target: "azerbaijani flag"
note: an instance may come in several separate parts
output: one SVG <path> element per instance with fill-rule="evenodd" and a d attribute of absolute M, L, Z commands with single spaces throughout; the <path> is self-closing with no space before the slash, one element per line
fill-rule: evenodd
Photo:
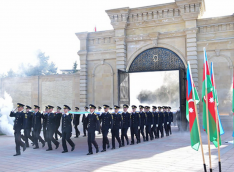
<path fill-rule="evenodd" d="M 198 151 L 200 145 L 199 132 L 197 122 L 197 120 L 195 108 L 195 103 L 198 104 L 200 100 L 199 99 L 195 86 L 195 85 L 193 82 L 192 75 L 190 67 L 190 63 L 188 61 L 187 72 L 187 89 L 186 94 L 187 96 L 186 112 L 188 111 L 188 115 L 190 131 L 191 147 L 197 151 Z"/>
<path fill-rule="evenodd" d="M 211 68 L 210 72 L 211 80 L 213 87 L 213 94 L 215 99 L 216 99 L 217 108 L 217 112 L 219 123 L 219 125 L 220 129 L 219 127 L 220 133 L 222 135 L 224 134 L 224 130 L 222 126 L 222 124 L 220 118 L 219 112 L 218 109 L 218 104 L 219 106 L 217 91 L 215 81 L 214 73 L 213 66 L 213 62 L 211 62 Z"/>
<path fill-rule="evenodd" d="M 203 110 L 203 125 L 206 132 L 207 132 L 207 121 L 206 110 L 207 112 L 206 105 L 207 102 L 208 106 L 208 119 L 209 125 L 210 141 L 217 147 L 218 147 L 217 138 L 216 122 L 215 108 L 215 104 L 213 92 L 213 86 L 211 80 L 208 63 L 207 56 L 205 48 L 204 49 L 204 55 L 203 74 L 203 79 L 202 92 Z M 207 91 L 207 101 L 206 98 L 206 89 Z M 220 143 L 221 146 L 221 139 L 219 139 Z"/>

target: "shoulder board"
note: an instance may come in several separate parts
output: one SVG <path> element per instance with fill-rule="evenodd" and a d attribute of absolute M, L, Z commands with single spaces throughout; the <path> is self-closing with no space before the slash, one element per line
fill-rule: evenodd
<path fill-rule="evenodd" d="M 95 112 L 94 115 L 97 115 Z"/>

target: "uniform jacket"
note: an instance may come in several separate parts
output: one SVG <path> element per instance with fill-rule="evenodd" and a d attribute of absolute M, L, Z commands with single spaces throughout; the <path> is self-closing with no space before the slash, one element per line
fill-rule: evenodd
<path fill-rule="evenodd" d="M 140 116 L 141 122 L 140 126 L 142 126 L 146 125 L 147 121 L 146 113 L 144 112 L 139 112 Z"/>
<path fill-rule="evenodd" d="M 26 129 L 31 129 L 32 128 L 33 118 L 32 120 L 33 116 L 33 113 L 31 112 L 27 112 L 25 113 L 24 113 L 23 128 Z"/>
<path fill-rule="evenodd" d="M 56 126 L 59 127 L 61 122 L 62 113 L 55 113 L 56 117 Z"/>
<path fill-rule="evenodd" d="M 100 126 L 99 119 L 98 115 L 94 113 L 90 113 L 92 114 L 87 114 L 89 115 L 85 118 L 87 126 L 87 130 L 88 132 L 92 132 L 99 131 Z"/>
<path fill-rule="evenodd" d="M 154 125 L 158 124 L 157 125 L 159 124 L 158 118 L 159 120 L 159 116 L 158 112 L 154 111 L 156 112 L 152 112 L 154 116 Z"/>
<path fill-rule="evenodd" d="M 153 113 L 149 111 L 150 112 L 146 112 L 147 117 L 147 121 L 146 125 L 153 125 L 154 123 L 154 117 Z"/>
<path fill-rule="evenodd" d="M 46 126 L 48 130 L 55 130 L 56 128 L 56 114 L 52 113 L 48 113 L 47 118 L 47 126 Z"/>
<path fill-rule="evenodd" d="M 33 115 L 33 129 L 36 130 L 41 130 L 42 125 L 41 124 L 41 120 L 43 116 L 39 111 L 36 113 L 31 114 Z"/>
<path fill-rule="evenodd" d="M 73 124 L 75 125 L 79 125 L 80 121 L 80 114 L 74 114 Z"/>
<path fill-rule="evenodd" d="M 47 117 L 48 113 L 44 113 L 42 114 L 43 122 L 43 127 L 45 130 L 47 123 Z"/>
<path fill-rule="evenodd" d="M 158 112 L 159 117 L 158 120 L 160 127 L 164 122 L 164 117 L 163 112 Z"/>
<path fill-rule="evenodd" d="M 168 112 L 163 112 L 164 120 L 164 125 L 168 124 L 166 123 L 169 122 L 169 116 Z"/>
<path fill-rule="evenodd" d="M 117 113 L 112 113 L 113 121 L 113 128 L 111 129 L 121 129 L 123 124 L 123 119 L 122 115 L 118 113 L 116 114 Z"/>
<path fill-rule="evenodd" d="M 23 112 L 18 112 L 14 113 L 16 112 L 11 112 L 10 115 L 10 117 L 15 117 L 15 119 L 13 129 L 16 131 L 21 131 L 19 130 L 23 129 L 23 124 L 24 116 L 24 112 L 22 111 Z"/>
<path fill-rule="evenodd" d="M 71 124 L 72 120 L 72 114 L 64 114 L 60 117 L 62 118 L 62 132 L 71 133 L 72 131 L 72 122 Z"/>
<path fill-rule="evenodd" d="M 106 112 L 108 113 L 104 112 L 100 115 L 99 119 L 102 125 L 102 129 L 103 131 L 106 130 L 112 129 L 113 125 L 113 119 L 112 115 L 108 112 Z"/>
<path fill-rule="evenodd" d="M 173 122 L 173 112 L 168 112 L 169 114 L 169 123 Z"/>
<path fill-rule="evenodd" d="M 123 124 L 122 128 L 127 128 L 131 126 L 131 124 L 130 113 L 126 112 L 127 113 L 123 112 L 122 115 L 123 120 Z"/>
<path fill-rule="evenodd" d="M 140 113 L 136 112 L 134 113 L 132 112 L 130 117 L 131 119 L 131 127 L 137 127 L 141 125 L 141 120 Z"/>

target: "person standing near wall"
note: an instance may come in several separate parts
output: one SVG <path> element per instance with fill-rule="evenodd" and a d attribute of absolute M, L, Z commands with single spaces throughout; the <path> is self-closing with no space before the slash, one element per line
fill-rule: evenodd
<path fill-rule="evenodd" d="M 168 127 L 169 131 L 168 131 L 170 135 L 172 134 L 171 127 L 171 122 L 173 122 L 173 112 L 171 112 L 171 107 L 168 107 L 169 121 Z"/>
<path fill-rule="evenodd" d="M 58 135 L 59 135 L 61 139 L 62 135 L 62 133 L 58 130 L 60 126 L 62 114 L 60 111 L 61 111 L 61 107 L 59 106 L 57 106 L 57 112 L 55 112 L 56 117 L 56 121 L 55 124 L 56 122 L 55 126 L 56 124 L 55 135 L 55 139 L 58 140 Z"/>
<path fill-rule="evenodd" d="M 15 132 L 14 132 L 16 148 L 16 154 L 13 156 L 16 156 L 21 155 L 20 148 L 21 147 L 22 147 L 24 152 L 26 149 L 26 145 L 25 143 L 21 141 L 21 129 L 23 129 L 24 111 L 23 113 L 24 105 L 20 103 L 17 103 L 17 112 L 12 111 L 11 110 L 10 117 L 15 117 L 14 125 L 13 128 Z"/>
<path fill-rule="evenodd" d="M 73 138 L 78 138 L 80 134 L 80 132 L 78 128 L 78 126 L 80 122 L 80 114 L 74 114 L 73 123 L 76 134 L 77 135 Z M 79 111 L 79 107 L 75 107 L 75 112 L 78 112 Z"/>

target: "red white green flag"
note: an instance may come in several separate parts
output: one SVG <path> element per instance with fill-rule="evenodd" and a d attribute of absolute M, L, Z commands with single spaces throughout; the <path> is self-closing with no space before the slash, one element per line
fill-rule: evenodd
<path fill-rule="evenodd" d="M 206 110 L 207 112 L 206 106 L 206 102 L 208 105 L 208 120 L 209 124 L 210 140 L 216 147 L 218 147 L 217 138 L 216 122 L 215 103 L 213 92 L 213 86 L 211 80 L 210 74 L 207 57 L 205 47 L 204 50 L 204 55 L 203 74 L 203 79 L 202 92 L 203 110 L 203 126 L 206 132 L 207 132 L 207 121 Z M 206 89 L 207 91 L 207 101 L 206 98 Z M 220 144 L 221 146 L 221 142 L 220 140 Z"/>
<path fill-rule="evenodd" d="M 197 121 L 198 120 L 196 114 L 195 103 L 198 104 L 200 100 L 199 99 L 196 89 L 194 84 L 190 67 L 190 63 L 188 61 L 187 70 L 187 81 L 186 102 L 187 100 L 186 107 L 186 111 L 188 112 L 188 116 L 186 113 L 186 115 L 189 120 L 190 133 L 191 147 L 197 151 L 198 151 L 200 144 L 199 133 Z"/>

